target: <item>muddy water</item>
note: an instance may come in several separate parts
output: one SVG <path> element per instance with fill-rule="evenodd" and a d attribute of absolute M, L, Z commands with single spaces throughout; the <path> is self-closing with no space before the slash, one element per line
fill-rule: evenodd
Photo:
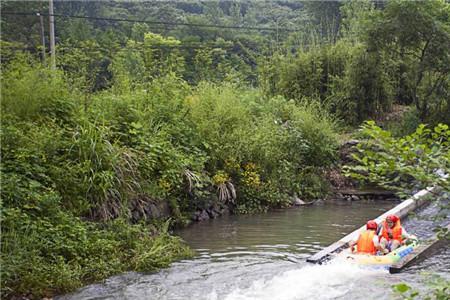
<path fill-rule="evenodd" d="M 427 285 L 423 283 L 428 277 L 421 273 L 438 274 L 448 278 L 450 251 L 446 249 L 436 256 L 401 274 L 389 275 L 386 271 L 365 269 L 352 265 L 335 262 L 324 265 L 312 265 L 306 262 L 307 257 L 332 243 L 360 226 L 368 219 L 376 217 L 395 205 L 391 202 L 355 202 L 351 203 L 339 203 L 276 211 L 261 215 L 245 216 L 229 216 L 196 224 L 178 233 L 197 253 L 196 258 L 175 263 L 169 268 L 153 274 L 128 273 L 108 279 L 105 283 L 88 286 L 71 295 L 62 296 L 58 299 L 262 299 L 393 299 L 391 285 L 401 282 L 406 282 L 419 289 L 426 289 Z M 411 221 L 405 222 L 405 227 L 411 232 L 422 236 L 428 234 L 425 221 Z M 424 211 L 424 215 L 433 215 L 435 210 Z"/>

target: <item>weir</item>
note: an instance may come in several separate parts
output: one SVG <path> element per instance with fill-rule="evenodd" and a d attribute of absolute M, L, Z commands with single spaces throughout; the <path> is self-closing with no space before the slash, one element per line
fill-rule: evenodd
<path fill-rule="evenodd" d="M 428 202 L 427 197 L 433 192 L 437 191 L 438 187 L 429 187 L 431 188 L 424 189 L 418 192 L 408 199 L 400 203 L 400 204 L 374 219 L 374 220 L 379 226 L 387 216 L 394 214 L 402 218 L 406 217 L 408 214 L 421 207 Z M 338 241 L 323 249 L 317 253 L 307 258 L 307 262 L 320 264 L 330 259 L 332 255 L 339 252 L 343 249 L 349 247 L 349 242 L 358 238 L 360 233 L 365 229 L 365 225 L 364 225 L 344 237 Z M 416 251 L 409 255 L 409 261 L 413 261 L 415 256 L 421 254 Z M 431 244 L 436 244 L 436 242 Z"/>
<path fill-rule="evenodd" d="M 392 274 L 401 272 L 405 268 L 413 264 L 413 263 L 417 263 L 436 252 L 438 248 L 442 247 L 444 244 L 448 244 L 449 240 L 445 238 L 439 239 L 436 235 L 432 239 L 427 241 L 422 244 L 412 252 L 406 256 L 404 260 L 391 266 L 388 271 Z M 450 230 L 450 223 L 447 227 L 447 230 Z"/>

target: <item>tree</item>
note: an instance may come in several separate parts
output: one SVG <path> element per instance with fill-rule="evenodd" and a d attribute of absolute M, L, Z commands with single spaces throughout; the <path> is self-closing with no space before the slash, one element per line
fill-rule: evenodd
<path fill-rule="evenodd" d="M 342 5 L 340 1 L 305 1 L 304 4 L 307 12 L 311 17 L 314 23 L 318 25 L 320 29 L 320 34 L 322 39 L 324 39 L 328 42 L 336 42 L 338 35 L 340 24 L 340 6 Z"/>
<path fill-rule="evenodd" d="M 14 1 L 1 1 L 1 8 L 2 12 L 1 17 L 1 39 L 10 42 L 19 42 L 24 44 L 29 47 L 34 47 L 41 44 L 40 33 L 40 25 L 39 17 L 36 15 L 25 15 L 21 16 L 4 14 L 6 12 L 20 13 L 23 12 L 48 12 L 47 3 L 42 2 Z"/>
<path fill-rule="evenodd" d="M 109 74 L 103 72 L 107 69 L 103 64 L 109 64 L 109 60 L 105 54 L 101 50 L 97 42 L 92 40 L 81 41 L 78 45 L 73 45 L 69 43 L 65 44 L 61 44 L 58 48 L 59 53 L 58 64 L 68 75 L 73 88 L 78 89 L 84 96 L 84 104 L 85 110 L 89 106 L 91 94 L 95 91 L 107 87 L 108 85 Z"/>
<path fill-rule="evenodd" d="M 172 37 L 164 37 L 158 34 L 149 32 L 144 35 L 144 41 L 142 45 L 142 48 L 144 52 L 144 62 L 148 76 L 152 79 L 156 77 L 162 76 L 172 72 L 176 74 L 181 74 L 184 69 L 184 59 L 177 48 L 181 45 L 180 41 Z"/>
<path fill-rule="evenodd" d="M 369 0 L 347 0 L 340 8 L 340 12 L 342 19 L 340 29 L 340 37 L 350 41 L 356 42 L 360 41 L 360 38 L 364 29 L 364 23 L 367 19 L 374 11 L 374 4 Z"/>
<path fill-rule="evenodd" d="M 398 62 L 398 70 L 397 75 L 399 92 L 397 96 L 405 101 L 409 96 L 417 109 L 422 120 L 427 120 L 434 105 L 436 105 L 435 100 L 448 95 L 443 88 L 447 85 L 450 80 L 450 4 L 440 0 L 426 1 L 412 1 L 396 0 L 389 2 L 384 10 L 373 14 L 370 19 L 367 28 L 366 37 L 369 49 L 376 51 L 385 51 L 393 59 Z"/>

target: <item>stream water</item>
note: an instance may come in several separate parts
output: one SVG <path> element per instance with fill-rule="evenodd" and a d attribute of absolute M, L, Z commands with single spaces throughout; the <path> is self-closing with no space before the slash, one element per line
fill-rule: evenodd
<path fill-rule="evenodd" d="M 392 299 L 393 295 L 391 285 L 401 282 L 405 282 L 420 290 L 426 290 L 428 285 L 423 282 L 428 281 L 430 276 L 423 273 L 437 274 L 448 279 L 450 271 L 449 261 L 450 253 L 448 248 L 442 249 L 438 254 L 399 274 L 391 275 L 383 270 L 371 270 L 348 264 L 333 262 L 323 265 L 313 265 L 306 262 L 306 258 L 332 243 L 362 225 L 368 220 L 381 214 L 396 204 L 392 202 L 360 202 L 327 204 L 276 211 L 258 215 L 228 216 L 196 224 L 177 233 L 197 252 L 197 257 L 175 263 L 170 268 L 151 274 L 128 273 L 110 278 L 103 283 L 87 286 L 73 294 L 60 297 L 58 299 L 223 299 L 231 300 L 248 299 Z M 418 220 L 406 220 L 403 225 L 410 232 L 422 237 L 430 236 L 428 228 L 434 221 Z M 430 207 L 419 213 L 426 217 L 436 214 L 436 208 Z M 441 223 L 449 222 L 448 216 Z"/>

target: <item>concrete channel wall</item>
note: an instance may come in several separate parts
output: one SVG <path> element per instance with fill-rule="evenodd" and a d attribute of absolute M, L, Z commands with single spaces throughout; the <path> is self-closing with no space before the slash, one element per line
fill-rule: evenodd
<path fill-rule="evenodd" d="M 387 216 L 394 214 L 402 218 L 406 216 L 411 212 L 429 202 L 427 198 L 429 196 L 439 188 L 435 187 L 429 187 L 431 188 L 424 189 L 418 192 L 408 199 L 402 202 L 395 207 L 374 219 L 377 223 L 379 225 L 384 221 Z M 319 252 L 313 255 L 307 259 L 307 262 L 316 263 L 321 263 L 329 258 L 331 254 L 338 252 L 342 249 L 348 247 L 349 242 L 358 238 L 361 231 L 365 230 L 365 224 L 358 229 L 347 235 L 338 241 L 327 247 L 323 249 Z"/>

